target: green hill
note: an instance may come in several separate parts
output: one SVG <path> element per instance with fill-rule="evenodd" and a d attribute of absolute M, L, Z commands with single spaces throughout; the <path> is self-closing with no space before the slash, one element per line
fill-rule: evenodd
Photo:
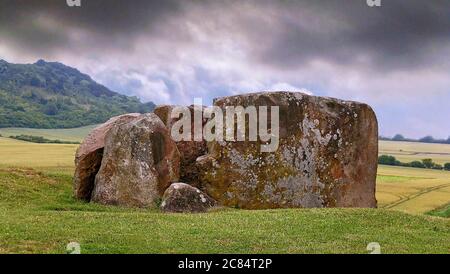
<path fill-rule="evenodd" d="M 113 116 L 125 113 L 134 112 L 142 113 L 151 111 L 154 107 L 153 103 L 141 103 L 137 97 L 131 97 L 119 94 L 110 90 L 104 86 L 97 83 L 87 75 L 80 72 L 76 69 L 57 62 L 48 62 L 40 60 L 33 64 L 12 64 L 0 59 L 0 128 L 9 127 L 48 128 L 71 128 L 101 123 Z"/>

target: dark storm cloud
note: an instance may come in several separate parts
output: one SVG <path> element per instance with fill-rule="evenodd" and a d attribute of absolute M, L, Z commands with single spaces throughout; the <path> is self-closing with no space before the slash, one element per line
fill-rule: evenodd
<path fill-rule="evenodd" d="M 249 47 L 250 56 L 254 62 L 284 68 L 293 68 L 317 59 L 340 63 L 350 63 L 365 62 L 373 65 L 377 69 L 385 69 L 424 65 L 428 62 L 445 62 L 440 56 L 435 54 L 439 46 L 448 46 L 450 37 L 450 1 L 444 0 L 429 1 L 421 0 L 382 0 L 382 8 L 369 8 L 365 0 L 247 1 L 160 1 L 138 0 L 129 1 L 111 0 L 83 0 L 81 8 L 69 8 L 63 0 L 29 1 L 25 0 L 1 0 L 0 5 L 0 35 L 13 44 L 26 49 L 47 51 L 51 49 L 57 50 L 71 42 L 70 29 L 80 29 L 90 33 L 85 42 L 96 47 L 115 47 L 122 48 L 133 47 L 135 37 L 143 33 L 150 35 L 165 35 L 175 39 L 190 39 L 183 35 L 183 27 L 176 24 L 171 24 L 172 20 L 188 16 L 191 10 L 200 18 L 204 18 L 205 23 L 224 20 L 229 27 L 218 26 L 217 36 L 221 35 L 221 30 L 234 32 L 229 35 L 238 35 L 238 39 L 245 39 Z"/>
<path fill-rule="evenodd" d="M 364 0 L 332 0 L 329 1 L 283 1 L 271 6 L 277 10 L 277 16 L 273 26 L 253 28 L 251 33 L 260 37 L 271 38 L 265 41 L 255 36 L 255 40 L 261 40 L 258 44 L 258 58 L 263 62 L 272 63 L 280 67 L 290 68 L 300 66 L 317 58 L 342 64 L 365 61 L 376 66 L 377 69 L 383 68 L 388 69 L 424 65 L 438 61 L 445 61 L 440 54 L 434 54 L 442 48 L 450 46 L 450 1 L 442 0 L 433 1 L 415 0 L 383 0 L 381 8 L 369 8 Z"/>
<path fill-rule="evenodd" d="M 70 36 L 71 29 L 79 29 L 91 33 L 90 41 L 101 42 L 107 45 L 119 39 L 123 42 L 133 43 L 134 36 L 144 32 L 156 31 L 159 26 L 163 25 L 168 19 L 179 11 L 179 1 L 166 0 L 162 1 L 140 0 L 127 1 L 107 0 L 82 0 L 82 7 L 68 7 L 65 0 L 41 0 L 37 1 L 23 0 L 0 0 L 0 38 L 13 43 L 21 47 L 35 51 L 39 49 L 48 50 L 64 47 L 71 41 Z M 92 46 L 101 47 L 105 45 L 97 44 Z"/>
<path fill-rule="evenodd" d="M 90 75 L 97 81 L 119 92 L 157 103 L 192 104 L 193 97 L 201 97 L 210 102 L 213 97 L 260 90 L 309 90 L 316 94 L 366 102 L 374 107 L 380 120 L 381 134 L 392 135 L 399 132 L 414 137 L 432 134 L 445 138 L 450 128 L 448 103 L 450 96 L 450 0 L 382 0 L 382 7 L 370 8 L 364 0 L 170 0 L 82 0 L 82 7 L 68 7 L 65 0 L 0 0 L 0 59 L 18 63 L 29 62 L 42 58 L 71 65 Z"/>

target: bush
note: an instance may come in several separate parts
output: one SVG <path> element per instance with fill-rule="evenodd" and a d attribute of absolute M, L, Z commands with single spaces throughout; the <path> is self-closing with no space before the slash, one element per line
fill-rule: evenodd
<path fill-rule="evenodd" d="M 421 161 L 413 161 L 409 163 L 404 163 L 397 160 L 394 156 L 386 155 L 382 155 L 378 157 L 378 164 L 384 165 L 399 166 L 405 167 L 420 168 L 426 168 L 430 169 L 441 170 L 445 169 L 450 171 L 450 163 L 447 163 L 442 166 L 442 165 L 434 163 L 432 159 L 424 159 Z"/>
<path fill-rule="evenodd" d="M 419 138 L 419 142 L 430 143 L 434 143 L 436 140 L 431 136 L 427 136 L 425 137 L 424 137 L 420 139 Z"/>
<path fill-rule="evenodd" d="M 36 143 L 46 143 L 65 144 L 79 144 L 79 142 L 75 142 L 56 140 L 50 140 L 40 136 L 23 135 L 20 135 L 16 136 L 10 136 L 10 138 L 18 140 Z"/>
<path fill-rule="evenodd" d="M 425 168 L 425 165 L 420 161 L 414 161 L 410 163 L 410 166 L 416 168 Z"/>
<path fill-rule="evenodd" d="M 405 141 L 406 139 L 403 135 L 399 134 L 395 135 L 392 139 L 394 141 Z"/>
<path fill-rule="evenodd" d="M 378 161 L 379 164 L 386 165 L 392 165 L 396 166 L 401 164 L 400 161 L 396 160 L 397 159 L 393 156 L 385 155 L 381 155 L 383 156 L 379 156 Z"/>
<path fill-rule="evenodd" d="M 444 169 L 448 171 L 450 171 L 450 163 L 445 163 L 444 165 Z"/>
<path fill-rule="evenodd" d="M 435 164 L 432 160 L 433 159 L 423 159 L 422 162 L 424 164 L 425 168 L 432 168 L 436 165 Z"/>

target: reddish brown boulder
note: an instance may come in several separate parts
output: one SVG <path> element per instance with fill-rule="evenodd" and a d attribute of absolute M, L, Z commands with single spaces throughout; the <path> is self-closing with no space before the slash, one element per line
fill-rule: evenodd
<path fill-rule="evenodd" d="M 75 170 L 73 183 L 74 187 L 74 196 L 79 199 L 89 201 L 91 197 L 91 193 L 94 186 L 95 176 L 99 170 L 102 158 L 104 145 L 105 145 L 105 136 L 112 127 L 117 124 L 126 123 L 131 121 L 140 115 L 139 113 L 131 113 L 114 117 L 108 120 L 108 121 L 92 130 L 87 137 L 86 137 L 77 150 L 75 158 Z"/>
<path fill-rule="evenodd" d="M 376 116 L 370 107 L 365 104 L 329 98 L 318 97 L 292 92 L 263 92 L 216 99 L 214 103 L 225 111 L 225 106 L 279 106 L 279 146 L 275 152 L 261 152 L 261 141 L 223 142 L 212 142 L 208 144 L 209 155 L 199 158 L 198 165 L 206 168 L 201 176 L 202 185 L 206 193 L 222 205 L 250 209 L 305 207 L 376 207 L 375 188 L 378 147 L 378 129 Z"/>
<path fill-rule="evenodd" d="M 205 212 L 209 209 L 215 206 L 216 202 L 210 197 L 198 189 L 190 185 L 183 183 L 173 183 L 164 193 L 161 205 L 161 209 L 166 212 L 189 212 L 194 213 Z"/>
<path fill-rule="evenodd" d="M 205 141 L 195 141 L 192 137 L 192 141 L 180 141 L 176 142 L 178 150 L 179 150 L 181 159 L 180 168 L 180 180 L 189 184 L 199 187 L 198 183 L 199 179 L 199 172 L 195 163 L 197 158 L 202 155 L 206 154 L 207 150 L 206 143 Z M 178 119 L 171 118 L 171 113 L 174 108 L 179 106 L 169 105 L 163 105 L 155 107 L 154 114 L 158 115 L 167 127 L 170 132 L 172 127 L 172 126 Z M 194 106 L 188 106 L 191 114 L 191 136 L 194 136 L 194 115 L 195 111 Z M 206 123 L 206 119 L 202 119 L 202 126 Z"/>
<path fill-rule="evenodd" d="M 105 140 L 105 145 L 101 167 L 96 176 L 94 189 L 92 193 L 92 201 L 104 204 L 128 206 L 133 207 L 150 207 L 160 198 L 171 183 L 179 180 L 179 153 L 175 143 L 171 138 L 168 130 L 158 116 L 152 113 L 142 115 L 128 123 L 114 125 L 107 134 Z"/>

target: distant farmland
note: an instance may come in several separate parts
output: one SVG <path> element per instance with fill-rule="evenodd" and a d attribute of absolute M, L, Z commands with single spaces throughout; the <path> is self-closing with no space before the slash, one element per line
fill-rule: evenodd
<path fill-rule="evenodd" d="M 57 139 L 57 140 L 78 142 L 82 141 L 87 134 L 94 128 L 98 125 L 90 125 L 90 126 L 68 129 L 44 129 L 22 128 L 0 128 L 0 134 L 4 137 L 23 135 L 39 136 L 48 139 L 53 140 Z"/>
<path fill-rule="evenodd" d="M 377 197 L 379 204 L 379 208 L 399 210 L 410 213 L 425 213 L 437 209 L 443 208 L 450 203 L 450 172 L 447 171 L 387 166 L 379 166 L 378 170 L 377 185 Z"/>
<path fill-rule="evenodd" d="M 450 161 L 450 144 L 436 144 L 413 142 L 381 141 L 379 143 L 379 156 L 384 154 L 394 156 L 402 162 L 408 162 L 430 158 L 436 163 L 443 164 Z M 83 127 L 70 129 L 41 129 L 19 128 L 0 128 L 0 134 L 4 137 L 23 135 L 39 136 L 52 140 L 73 141 L 78 142 L 82 141 L 87 134 L 98 125 L 92 125 Z"/>
<path fill-rule="evenodd" d="M 379 141 L 379 155 L 390 155 L 395 157 L 402 162 L 410 162 L 416 160 L 420 160 L 428 158 L 433 159 L 434 163 L 443 164 L 448 162 L 450 163 L 450 144 L 432 144 L 428 143 L 408 142 L 386 141 Z"/>

